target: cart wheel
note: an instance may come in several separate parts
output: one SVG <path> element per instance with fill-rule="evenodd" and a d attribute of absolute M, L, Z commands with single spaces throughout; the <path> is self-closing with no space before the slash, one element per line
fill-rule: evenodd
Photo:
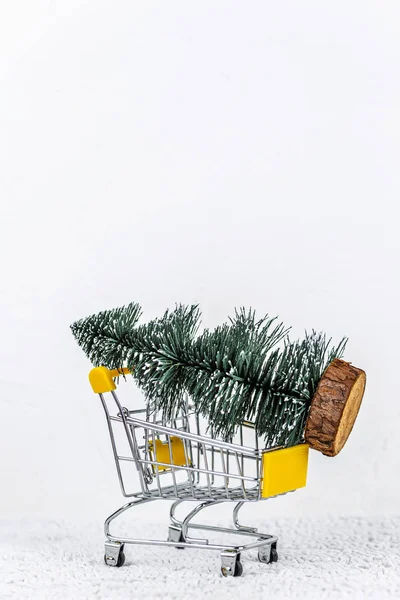
<path fill-rule="evenodd" d="M 233 571 L 233 573 L 230 567 L 224 566 L 221 567 L 221 572 L 224 577 L 232 576 L 235 577 L 241 577 L 243 574 L 243 567 L 242 563 L 240 559 L 236 559 Z"/>
<path fill-rule="evenodd" d="M 169 528 L 168 537 L 168 541 L 178 544 L 180 542 L 181 542 L 185 543 L 186 541 L 182 534 L 181 530 L 178 526 L 170 525 Z M 184 550 L 186 546 L 178 546 L 177 544 L 176 548 L 180 550 Z"/>
<path fill-rule="evenodd" d="M 237 561 L 235 565 L 234 577 L 241 577 L 243 574 L 243 566 L 241 561 Z"/>
<path fill-rule="evenodd" d="M 271 553 L 270 560 L 271 563 L 279 561 L 278 560 L 278 553 L 276 547 L 272 547 L 271 549 Z"/>
<path fill-rule="evenodd" d="M 278 561 L 278 555 L 277 551 L 276 546 L 272 545 L 270 549 L 267 545 L 267 547 L 260 547 L 258 551 L 258 558 L 259 562 L 261 562 L 265 564 L 269 564 Z"/>
<path fill-rule="evenodd" d="M 115 559 L 114 559 L 106 554 L 104 556 L 104 561 L 106 565 L 111 566 L 120 567 L 124 565 L 125 561 L 125 555 L 123 551 L 121 551 L 118 556 L 117 562 L 115 564 Z"/>
<path fill-rule="evenodd" d="M 182 534 L 181 534 L 178 541 L 181 542 L 185 543 L 186 541 Z M 179 550 L 185 550 L 185 546 L 177 546 L 175 547 Z"/>

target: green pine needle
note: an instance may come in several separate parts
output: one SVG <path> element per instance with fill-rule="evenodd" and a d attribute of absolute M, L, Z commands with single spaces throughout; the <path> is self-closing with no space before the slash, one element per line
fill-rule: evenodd
<path fill-rule="evenodd" d="M 71 325 L 72 332 L 78 344 L 83 350 L 93 364 L 96 366 L 104 365 L 111 369 L 119 367 L 125 363 L 126 354 L 130 346 L 130 342 L 129 337 L 138 321 L 141 315 L 141 307 L 135 303 L 131 303 L 126 306 L 101 312 L 77 321 Z"/>
<path fill-rule="evenodd" d="M 125 307 L 109 310 L 76 322 L 71 327 L 77 341 L 94 365 L 102 364 L 110 368 L 129 367 L 135 379 L 153 410 L 161 411 L 167 420 L 171 420 L 186 393 L 190 396 L 197 412 L 206 417 L 214 434 L 230 440 L 243 420 L 254 420 L 257 433 L 264 437 L 266 447 L 289 446 L 302 441 L 310 403 L 324 370 L 335 357 L 342 357 L 346 342 L 345 338 L 334 348 L 324 334 L 313 331 L 300 341 L 290 341 L 287 329 L 274 318 L 267 316 L 257 321 L 255 311 L 242 308 L 226 323 L 213 330 L 206 329 L 199 336 L 200 312 L 197 305 L 189 306 L 178 305 L 173 311 L 167 311 L 162 317 L 138 326 L 141 310 L 139 305 L 133 303 Z"/>

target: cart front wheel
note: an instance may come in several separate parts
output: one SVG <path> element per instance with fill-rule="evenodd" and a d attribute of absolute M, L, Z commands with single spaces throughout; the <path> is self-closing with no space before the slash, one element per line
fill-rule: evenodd
<path fill-rule="evenodd" d="M 278 560 L 278 554 L 277 550 L 276 545 L 272 545 L 271 547 L 260 547 L 258 551 L 258 560 L 263 563 L 268 564 L 279 561 Z"/>
<path fill-rule="evenodd" d="M 270 560 L 271 563 L 279 561 L 278 560 L 278 553 L 276 548 L 272 547 L 271 549 L 271 553 Z"/>
<path fill-rule="evenodd" d="M 239 561 L 237 561 L 235 567 L 234 577 L 241 577 L 243 574 L 243 566 L 241 562 Z"/>
<path fill-rule="evenodd" d="M 107 566 L 109 566 L 120 567 L 124 565 L 125 561 L 125 556 L 124 552 L 121 551 L 118 556 L 117 561 L 105 553 L 104 557 L 104 561 Z"/>
<path fill-rule="evenodd" d="M 241 577 L 243 574 L 243 566 L 241 561 L 240 558 L 236 558 L 234 565 L 228 566 L 230 565 L 223 565 L 221 568 L 221 572 L 224 577 L 232 576 L 235 577 Z"/>

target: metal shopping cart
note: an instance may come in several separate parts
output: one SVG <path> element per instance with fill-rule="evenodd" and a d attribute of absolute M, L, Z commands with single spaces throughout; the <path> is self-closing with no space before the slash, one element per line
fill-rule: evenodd
<path fill-rule="evenodd" d="M 221 572 L 223 576 L 242 576 L 241 552 L 257 548 L 259 562 L 270 563 L 278 561 L 276 536 L 258 532 L 256 528 L 240 525 L 238 518 L 239 511 L 245 502 L 254 502 L 277 496 L 305 486 L 307 473 L 308 445 L 302 444 L 288 448 L 261 449 L 252 422 L 244 422 L 231 442 L 215 439 L 211 430 L 209 436 L 200 433 L 206 425 L 185 398 L 169 422 L 147 408 L 130 410 L 122 405 L 115 390 L 120 377 L 127 374 L 128 370 L 109 370 L 105 367 L 96 367 L 88 374 L 93 391 L 99 395 L 105 412 L 118 476 L 123 495 L 132 499 L 105 520 L 105 564 L 119 568 L 125 563 L 124 544 L 142 544 L 219 550 L 221 557 Z M 170 511 L 170 523 L 167 540 L 154 540 L 118 537 L 110 533 L 111 522 L 130 508 L 161 499 L 173 501 Z M 233 502 L 233 529 L 191 522 L 203 509 L 224 502 Z M 189 528 L 227 534 L 239 534 L 253 539 L 247 544 L 226 545 L 189 536 Z M 177 507 L 187 501 L 197 504 L 180 522 L 175 515 Z M 134 474 L 133 483 L 139 480 L 140 492 L 131 491 L 132 485 L 128 480 Z"/>

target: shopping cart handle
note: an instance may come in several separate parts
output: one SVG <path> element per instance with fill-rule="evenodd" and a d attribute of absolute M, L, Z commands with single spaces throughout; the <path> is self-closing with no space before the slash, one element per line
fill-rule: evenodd
<path fill-rule="evenodd" d="M 131 373 L 128 368 L 123 368 L 110 370 L 103 366 L 92 368 L 89 374 L 89 381 L 94 392 L 98 394 L 110 392 L 116 389 L 114 378 Z"/>

